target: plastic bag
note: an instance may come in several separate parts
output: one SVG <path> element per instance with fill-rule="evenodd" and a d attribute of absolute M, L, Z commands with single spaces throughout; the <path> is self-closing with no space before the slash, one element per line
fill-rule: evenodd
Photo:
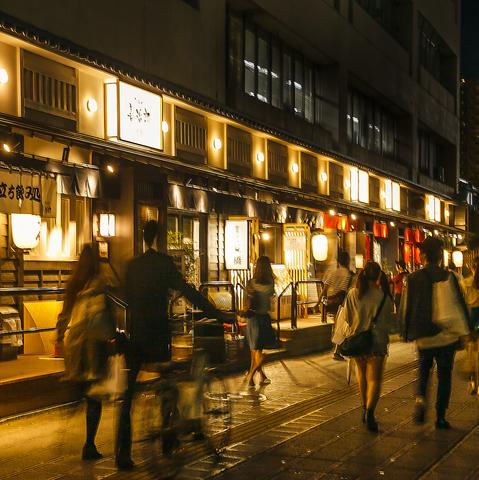
<path fill-rule="evenodd" d="M 116 354 L 108 358 L 108 363 L 106 376 L 101 380 L 92 384 L 87 393 L 88 397 L 114 401 L 121 398 L 126 390 L 127 386 L 127 372 L 125 359 L 124 355 Z"/>
<path fill-rule="evenodd" d="M 345 320 L 345 310 L 344 306 L 340 306 L 336 316 L 335 321 L 334 332 L 332 336 L 332 343 L 337 345 L 341 345 L 344 341 L 348 334 L 349 326 Z"/>

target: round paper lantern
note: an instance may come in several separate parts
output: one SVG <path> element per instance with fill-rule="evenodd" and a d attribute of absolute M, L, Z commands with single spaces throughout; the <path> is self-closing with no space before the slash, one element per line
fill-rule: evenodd
<path fill-rule="evenodd" d="M 41 217 L 37 215 L 25 214 L 11 214 L 11 224 L 13 241 L 16 247 L 20 249 L 31 249 L 36 247 L 39 243 L 40 233 Z"/>
<path fill-rule="evenodd" d="M 312 237 L 312 250 L 313 256 L 316 261 L 326 261 L 328 254 L 328 240 L 325 234 L 319 234 Z"/>

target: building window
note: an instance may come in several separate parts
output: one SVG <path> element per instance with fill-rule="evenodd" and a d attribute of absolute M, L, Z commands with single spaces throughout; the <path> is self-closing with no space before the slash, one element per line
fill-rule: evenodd
<path fill-rule="evenodd" d="M 248 95 L 278 108 L 293 111 L 295 115 L 311 123 L 325 123 L 326 128 L 337 129 L 337 104 L 325 98 L 321 78 L 320 70 L 306 60 L 298 53 L 292 51 L 278 40 L 273 38 L 253 25 L 246 24 L 244 31 L 244 92 Z"/>
<path fill-rule="evenodd" d="M 452 51 L 430 23 L 421 15 L 419 15 L 418 25 L 419 33 L 419 60 L 421 65 L 447 89 L 455 95 L 457 86 L 456 83 L 456 57 Z"/>
<path fill-rule="evenodd" d="M 366 10 L 371 17 L 372 17 L 386 29 L 390 33 L 394 34 L 394 17 L 393 6 L 394 0 L 357 0 L 357 2 L 362 8 Z"/>
<path fill-rule="evenodd" d="M 372 99 L 351 88 L 348 95 L 347 132 L 349 142 L 356 145 L 384 156 L 396 158 L 397 131 L 396 120 L 394 116 Z"/>

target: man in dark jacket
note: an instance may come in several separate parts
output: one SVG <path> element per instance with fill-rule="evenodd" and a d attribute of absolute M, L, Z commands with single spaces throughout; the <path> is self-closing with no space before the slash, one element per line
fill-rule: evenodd
<path fill-rule="evenodd" d="M 191 303 L 205 312 L 209 318 L 221 319 L 221 313 L 211 304 L 194 288 L 187 283 L 176 267 L 171 257 L 165 254 L 157 252 L 153 247 L 157 238 L 158 226 L 157 221 L 148 221 L 144 228 L 144 240 L 148 250 L 142 255 L 131 260 L 127 268 L 125 286 L 125 294 L 129 310 L 129 318 L 127 328 L 130 340 L 126 356 L 128 372 L 128 388 L 121 408 L 118 431 L 116 463 L 119 469 L 131 469 L 134 465 L 131 459 L 131 424 L 130 413 L 133 395 L 137 377 L 142 365 L 146 363 L 165 362 L 171 360 L 171 335 L 168 320 L 168 301 L 169 289 L 176 290 L 182 293 Z"/>
<path fill-rule="evenodd" d="M 414 418 L 416 423 L 421 424 L 425 422 L 426 400 L 427 388 L 431 369 L 435 360 L 437 366 L 438 384 L 436 408 L 436 428 L 443 429 L 451 428 L 445 417 L 448 406 L 451 392 L 451 381 L 455 352 L 459 343 L 459 336 L 457 332 L 464 330 L 465 334 L 467 330 L 467 325 L 454 329 L 442 329 L 433 322 L 433 285 L 438 282 L 444 282 L 449 279 L 450 273 L 439 266 L 443 257 L 443 244 L 438 238 L 429 237 L 419 246 L 425 259 L 425 267 L 409 275 L 406 281 L 406 287 L 401 300 L 400 311 L 403 338 L 407 341 L 416 341 L 419 357 L 419 377 Z M 457 322 L 461 324 L 462 320 L 468 318 L 468 312 L 459 285 L 455 276 L 451 276 L 452 286 L 457 303 L 463 314 L 458 314 Z"/>

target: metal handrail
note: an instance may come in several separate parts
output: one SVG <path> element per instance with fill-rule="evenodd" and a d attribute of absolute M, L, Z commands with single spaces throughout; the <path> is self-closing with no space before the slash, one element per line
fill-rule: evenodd
<path fill-rule="evenodd" d="M 300 280 L 295 282 L 293 290 L 291 322 L 291 328 L 296 330 L 297 326 L 297 315 L 298 299 L 297 301 L 298 295 L 298 285 L 303 284 L 309 284 L 324 285 L 324 281 L 317 279 L 311 279 L 307 280 Z M 324 315 L 322 315 L 322 320 L 324 324 Z M 320 301 L 317 302 L 320 303 Z"/>
<path fill-rule="evenodd" d="M 280 338 L 280 320 L 281 316 L 280 301 L 282 297 L 285 293 L 288 288 L 292 288 L 292 294 L 294 291 L 294 283 L 290 282 L 277 297 L 277 320 L 276 318 L 277 324 L 277 335 L 278 341 Z M 291 302 L 291 316 L 293 313 L 293 302 Z"/>

